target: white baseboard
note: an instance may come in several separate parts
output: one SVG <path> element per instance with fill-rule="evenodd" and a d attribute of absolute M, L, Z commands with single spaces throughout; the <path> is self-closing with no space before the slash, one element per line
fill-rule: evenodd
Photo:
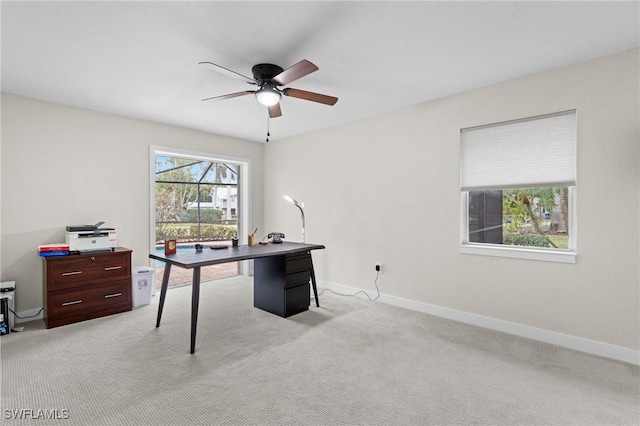
<path fill-rule="evenodd" d="M 640 366 L 640 351 L 592 340 L 502 320 L 412 300 L 384 294 L 381 294 L 377 301 L 388 304 L 464 323 L 527 338 L 582 352 Z M 363 290 L 361 289 L 323 281 L 318 281 L 319 287 L 329 289 L 342 294 L 354 294 Z M 372 299 L 378 294 L 374 291 L 366 290 Z M 365 294 L 359 293 L 358 297 L 366 298 Z"/>

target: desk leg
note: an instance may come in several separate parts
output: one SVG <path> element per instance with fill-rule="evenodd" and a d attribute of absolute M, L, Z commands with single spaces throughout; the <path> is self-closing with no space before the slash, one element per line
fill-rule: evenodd
<path fill-rule="evenodd" d="M 192 302 L 191 325 L 191 347 L 190 352 L 192 355 L 195 351 L 196 334 L 199 299 L 200 283 L 201 267 L 195 267 L 193 271 L 192 292 Z"/>
<path fill-rule="evenodd" d="M 315 274 L 313 264 L 311 261 L 311 266 L 310 270 L 311 280 L 313 290 L 316 303 L 316 306 L 319 307 L 319 302 L 317 289 L 316 282 Z"/>
<path fill-rule="evenodd" d="M 156 328 L 160 326 L 161 318 L 164 304 L 167 290 L 168 286 L 170 272 L 171 268 L 171 264 L 166 263 L 164 267 L 164 271 L 162 283 L 157 317 Z"/>

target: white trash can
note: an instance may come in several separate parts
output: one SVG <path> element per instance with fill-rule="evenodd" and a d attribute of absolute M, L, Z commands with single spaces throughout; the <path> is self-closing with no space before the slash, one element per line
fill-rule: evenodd
<path fill-rule="evenodd" d="M 154 283 L 154 269 L 147 266 L 142 266 L 138 267 L 134 267 L 132 271 L 132 304 L 134 308 L 143 305 L 150 304 Z"/>

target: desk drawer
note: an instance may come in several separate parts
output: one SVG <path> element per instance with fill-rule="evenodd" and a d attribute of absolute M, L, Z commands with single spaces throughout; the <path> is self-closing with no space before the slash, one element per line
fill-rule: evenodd
<path fill-rule="evenodd" d="M 310 302 L 310 287 L 308 283 L 294 287 L 285 290 L 285 313 L 281 316 L 287 317 L 308 310 Z"/>
<path fill-rule="evenodd" d="M 128 253 L 109 253 L 107 256 L 98 254 L 94 255 L 71 256 L 57 259 L 54 261 L 47 261 L 47 277 L 50 289 L 74 283 L 80 283 L 98 279 L 117 279 L 121 277 L 126 277 L 130 275 L 130 258 Z"/>
<path fill-rule="evenodd" d="M 131 284 L 129 280 L 122 280 L 120 281 L 99 285 L 93 285 L 80 288 L 70 291 L 53 292 L 49 294 L 47 306 L 47 315 L 50 317 L 59 317 L 70 316 L 96 309 L 107 309 L 111 306 L 114 305 L 131 303 L 131 294 L 130 289 Z"/>
<path fill-rule="evenodd" d="M 285 267 L 285 274 L 289 274 L 295 272 L 307 270 L 310 270 L 312 262 L 310 253 L 299 254 L 286 256 Z"/>
<path fill-rule="evenodd" d="M 310 270 L 307 269 L 303 271 L 285 275 L 285 288 L 296 286 L 307 283 L 309 283 L 310 279 Z"/>

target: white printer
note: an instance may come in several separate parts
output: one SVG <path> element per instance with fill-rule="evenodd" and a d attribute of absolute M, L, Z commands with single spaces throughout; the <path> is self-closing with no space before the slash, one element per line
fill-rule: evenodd
<path fill-rule="evenodd" d="M 86 225 L 66 226 L 65 241 L 69 246 L 69 252 L 75 252 L 104 251 L 115 250 L 117 242 L 116 233 L 115 229 L 111 228 L 98 228 L 105 222 L 101 222 L 95 225 Z"/>

